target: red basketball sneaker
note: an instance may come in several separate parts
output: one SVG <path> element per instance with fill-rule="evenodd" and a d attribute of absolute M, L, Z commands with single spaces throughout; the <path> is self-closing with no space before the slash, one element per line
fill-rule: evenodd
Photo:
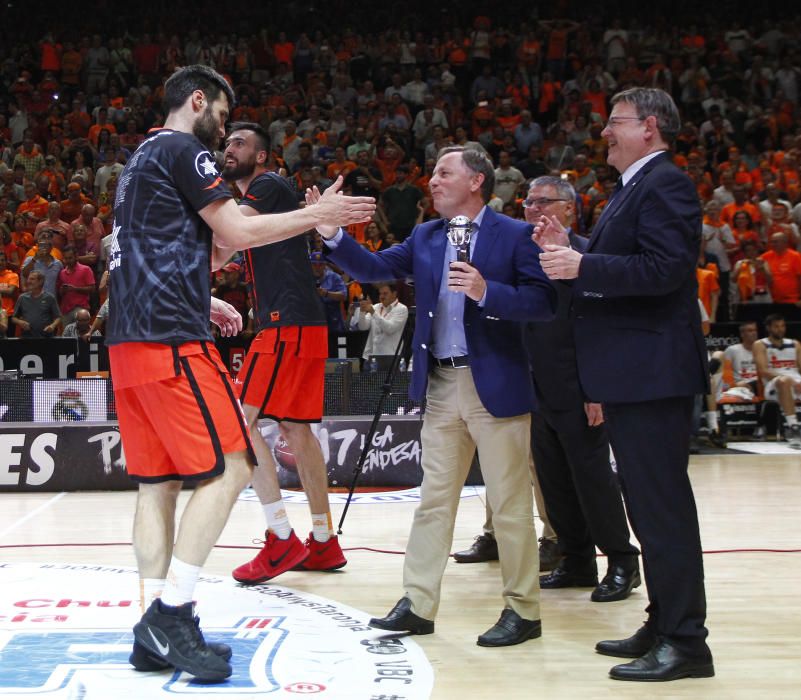
<path fill-rule="evenodd" d="M 282 540 L 269 530 L 265 532 L 266 540 L 262 549 L 253 560 L 235 569 L 232 573 L 233 578 L 238 582 L 249 585 L 257 584 L 271 579 L 290 569 L 296 567 L 309 557 L 309 552 L 292 530 L 287 540 Z"/>
<path fill-rule="evenodd" d="M 311 533 L 305 542 L 309 555 L 307 559 L 297 567 L 299 569 L 312 571 L 331 571 L 342 568 L 346 565 L 347 561 L 338 542 L 337 536 L 332 536 L 325 542 L 317 542 Z"/>

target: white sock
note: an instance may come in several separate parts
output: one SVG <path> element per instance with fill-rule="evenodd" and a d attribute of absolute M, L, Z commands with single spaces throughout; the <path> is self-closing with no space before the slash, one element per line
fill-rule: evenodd
<path fill-rule="evenodd" d="M 707 427 L 711 430 L 717 432 L 719 431 L 718 415 L 717 411 L 708 411 L 705 412 Z"/>
<path fill-rule="evenodd" d="M 176 607 L 192 601 L 195 586 L 201 570 L 201 566 L 195 566 L 184 562 L 173 556 L 171 560 L 164 588 L 160 600 L 166 605 Z"/>
<path fill-rule="evenodd" d="M 313 538 L 318 542 L 325 542 L 329 540 L 332 534 L 332 525 L 330 512 L 320 514 L 311 514 L 313 530 L 312 531 Z"/>
<path fill-rule="evenodd" d="M 797 418 L 795 414 L 791 415 L 785 415 L 784 418 L 785 422 L 787 426 L 793 426 L 797 424 L 798 423 Z"/>
<path fill-rule="evenodd" d="M 279 539 L 285 540 L 289 538 L 292 530 L 283 500 L 279 500 L 272 503 L 262 504 L 267 524 L 268 529 L 274 532 Z"/>
<path fill-rule="evenodd" d="M 140 606 L 143 614 L 149 607 L 153 601 L 160 596 L 164 588 L 166 581 L 165 579 L 145 578 L 140 578 Z"/>

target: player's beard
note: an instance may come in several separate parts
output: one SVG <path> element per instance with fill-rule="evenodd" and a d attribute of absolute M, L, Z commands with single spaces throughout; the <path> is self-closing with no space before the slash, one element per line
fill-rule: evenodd
<path fill-rule="evenodd" d="M 224 165 L 221 173 L 224 180 L 231 182 L 247 177 L 253 174 L 256 166 L 256 156 L 254 152 L 249 159 L 245 161 L 241 160 L 237 160 L 233 166 Z"/>
<path fill-rule="evenodd" d="M 219 145 L 220 140 L 219 131 L 219 124 L 217 124 L 212 112 L 210 103 L 205 109 L 202 114 L 198 116 L 193 125 L 193 133 L 198 140 L 210 151 L 215 151 Z"/>

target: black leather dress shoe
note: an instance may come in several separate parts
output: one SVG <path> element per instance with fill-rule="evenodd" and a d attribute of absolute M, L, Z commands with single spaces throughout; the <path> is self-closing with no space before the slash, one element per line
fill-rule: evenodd
<path fill-rule="evenodd" d="M 641 585 L 641 577 L 638 569 L 631 571 L 626 571 L 622 566 L 610 566 L 606 574 L 600 583 L 591 594 L 591 600 L 594 602 L 609 602 L 623 600 L 629 597 L 633 589 Z"/>
<path fill-rule="evenodd" d="M 507 608 L 502 611 L 499 621 L 486 632 L 478 637 L 477 645 L 487 647 L 495 647 L 515 645 L 530 639 L 538 638 L 542 635 L 541 620 L 528 620 L 524 619 L 511 609 Z"/>
<path fill-rule="evenodd" d="M 635 681 L 670 681 L 688 677 L 701 678 L 714 676 L 714 667 L 711 653 L 707 652 L 697 656 L 684 653 L 668 642 L 661 640 L 643 656 L 628 663 L 615 666 L 611 669 L 609 674 L 612 679 Z"/>
<path fill-rule="evenodd" d="M 625 658 L 632 658 L 636 659 L 645 655 L 657 643 L 657 635 L 646 625 L 643 626 L 637 630 L 633 636 L 622 640 L 605 640 L 597 643 L 595 649 L 598 653 L 609 656 Z"/>
<path fill-rule="evenodd" d="M 562 552 L 558 542 L 556 541 L 540 538 L 539 541 L 539 568 L 540 572 L 544 572 L 551 571 L 558 566 L 562 558 Z"/>
<path fill-rule="evenodd" d="M 598 581 L 597 574 L 591 572 L 577 573 L 568 570 L 558 566 L 549 574 L 540 577 L 540 588 L 545 589 L 552 589 L 574 587 L 593 587 L 598 585 Z"/>
<path fill-rule="evenodd" d="M 491 535 L 485 534 L 476 537 L 473 544 L 469 549 L 454 553 L 453 556 L 454 560 L 459 563 L 475 563 L 491 561 L 496 561 L 499 559 L 497 542 Z"/>
<path fill-rule="evenodd" d="M 382 618 L 372 618 L 368 624 L 372 627 L 385 630 L 401 632 L 409 632 L 413 634 L 422 635 L 430 634 L 434 632 L 434 622 L 420 617 L 415 614 L 411 611 L 411 602 L 408 598 L 404 597 L 396 604 L 386 617 Z"/>

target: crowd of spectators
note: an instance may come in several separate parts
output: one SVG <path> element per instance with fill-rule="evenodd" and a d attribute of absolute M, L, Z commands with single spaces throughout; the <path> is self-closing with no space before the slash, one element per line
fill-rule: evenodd
<path fill-rule="evenodd" d="M 175 15 L 188 22 L 181 28 L 167 23 L 140 31 L 115 23 L 41 32 L 34 38 L 6 41 L 0 49 L 0 265 L 0 332 L 23 335 L 56 335 L 85 308 L 95 316 L 105 297 L 105 268 L 113 220 L 113 200 L 122 167 L 150 129 L 163 123 L 162 82 L 177 66 L 203 62 L 228 76 L 238 98 L 230 118 L 261 123 L 271 136 L 273 164 L 295 183 L 299 201 L 309 185 L 325 188 L 342 175 L 346 193 L 374 195 L 381 203 L 373 223 L 352 227 L 348 232 L 373 251 L 401 242 L 418 222 L 434 216 L 428 186 L 438 149 L 449 144 L 471 144 L 488 152 L 497 166 L 492 208 L 520 219 L 528 181 L 551 172 L 569 180 L 578 191 L 575 228 L 588 236 L 619 175 L 606 165 L 603 131 L 613 93 L 635 85 L 661 87 L 673 95 L 684 118 L 673 158 L 695 183 L 704 209 L 704 249 L 699 259 L 699 292 L 711 320 L 728 320 L 734 305 L 748 303 L 801 304 L 801 132 L 798 119 L 801 94 L 801 22 L 780 17 L 743 24 L 723 14 L 697 17 L 695 24 L 654 18 L 541 19 L 530 8 L 518 18 L 459 13 L 432 21 L 381 25 L 382 11 L 348 25 L 330 21 L 323 30 L 296 12 L 282 26 L 266 13 L 262 21 L 196 25 L 183 8 Z M 49 295 L 58 304 L 59 320 L 34 328 L 15 310 L 24 294 Z M 345 293 L 331 316 L 333 328 L 345 328 L 344 312 L 367 291 L 344 278 Z M 220 289 L 242 295 L 231 268 L 218 279 Z M 31 272 L 42 272 L 43 288 L 30 284 Z M 554 8 L 569 13 L 569 4 L 557 3 Z M 310 252 L 320 244 L 310 235 Z"/>

